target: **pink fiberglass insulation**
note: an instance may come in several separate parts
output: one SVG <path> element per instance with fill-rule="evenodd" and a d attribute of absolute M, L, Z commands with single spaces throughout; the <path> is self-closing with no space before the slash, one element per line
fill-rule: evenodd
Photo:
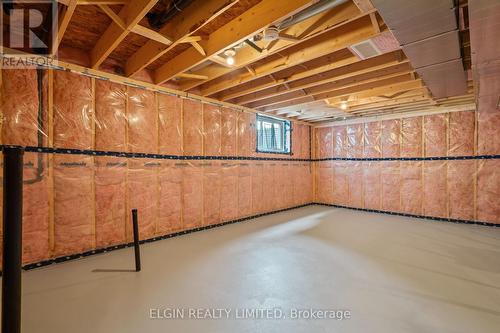
<path fill-rule="evenodd" d="M 292 187 L 292 194 L 291 196 L 293 200 L 291 205 L 296 206 L 304 203 L 304 197 L 306 194 L 306 189 L 303 181 L 306 177 L 301 163 L 297 162 L 298 163 L 290 163 L 291 174 L 289 178 L 289 182 L 291 183 Z"/>
<path fill-rule="evenodd" d="M 38 130 L 42 131 L 45 138 L 47 136 L 43 128 L 39 130 L 39 124 L 37 119 L 39 103 L 38 99 L 37 74 L 36 70 L 1 70 L 2 79 L 0 108 L 2 115 L 2 144 L 30 145 L 32 146 L 37 145 Z"/>
<path fill-rule="evenodd" d="M 410 118 L 403 118 L 401 128 L 402 129 L 401 136 L 401 157 L 421 157 L 423 152 L 422 149 L 422 117 L 414 117 Z"/>
<path fill-rule="evenodd" d="M 382 152 L 381 149 L 381 122 L 370 122 L 364 124 L 364 146 L 363 157 L 370 158 L 380 157 Z"/>
<path fill-rule="evenodd" d="M 477 183 L 478 187 L 477 194 L 477 219 L 481 221 L 500 223 L 500 160 L 496 159 L 497 160 L 491 160 L 477 161 L 477 166 L 478 170 L 477 175 Z"/>
<path fill-rule="evenodd" d="M 400 201 L 401 186 L 400 175 L 400 161 L 382 161 L 381 164 L 381 202 L 382 210 L 389 211 L 398 212 L 401 210 Z"/>
<path fill-rule="evenodd" d="M 221 153 L 221 113 L 220 108 L 209 104 L 203 104 L 203 140 L 204 154 L 207 156 L 219 156 Z"/>
<path fill-rule="evenodd" d="M 348 169 L 348 189 L 349 197 L 348 206 L 355 207 L 362 207 L 363 201 L 363 175 L 362 162 L 356 161 L 349 161 L 345 164 Z"/>
<path fill-rule="evenodd" d="M 159 93 L 157 94 L 158 102 L 159 136 L 159 154 L 178 155 L 183 155 L 182 138 L 182 99 L 176 97 Z"/>
<path fill-rule="evenodd" d="M 191 162 L 184 166 L 183 171 L 183 227 L 186 229 L 190 229 L 200 227 L 203 222 L 203 165 L 199 162 Z"/>
<path fill-rule="evenodd" d="M 202 107 L 202 103 L 200 102 L 184 99 L 183 102 L 183 135 L 184 155 L 193 156 L 191 155 L 199 156 L 203 155 L 203 147 L 202 143 L 203 137 L 203 124 Z"/>
<path fill-rule="evenodd" d="M 159 189 L 159 207 L 157 228 L 157 232 L 160 234 L 168 233 L 182 229 L 182 209 L 182 184 L 183 168 L 177 165 L 178 162 L 174 161 L 162 162 L 158 175 Z"/>
<path fill-rule="evenodd" d="M 323 158 L 332 157 L 333 151 L 333 142 L 332 127 L 321 127 L 316 129 L 316 133 L 317 151 L 317 158 Z"/>
<path fill-rule="evenodd" d="M 129 151 L 133 152 L 150 153 L 158 153 L 158 116 L 155 99 L 155 93 L 153 92 L 137 88 L 128 87 L 128 111 L 127 115 L 128 125 L 128 139 Z"/>
<path fill-rule="evenodd" d="M 291 162 L 285 162 L 283 163 L 282 164 L 282 171 L 284 175 L 282 179 L 283 181 L 284 191 L 282 195 L 282 206 L 283 208 L 290 207 L 294 205 L 293 190 L 293 163 Z"/>
<path fill-rule="evenodd" d="M 159 199 L 158 172 L 160 164 L 157 160 L 139 159 L 128 159 L 128 169 L 127 190 L 130 209 L 138 209 L 139 228 L 140 238 L 145 239 L 153 237 L 156 232 L 156 226 L 158 215 L 158 203 Z M 131 228 L 128 229 L 129 241 L 131 238 Z"/>
<path fill-rule="evenodd" d="M 447 217 L 447 200 L 448 196 L 447 189 L 447 161 L 424 161 L 424 177 L 423 182 L 424 186 L 423 191 L 423 215 L 438 217 Z"/>
<path fill-rule="evenodd" d="M 477 116 L 478 138 L 478 155 L 491 155 L 500 154 L 500 111 L 496 104 L 500 102 L 500 98 L 497 93 L 492 100 L 487 102 L 482 100 L 488 99 L 488 97 L 479 97 L 479 111 Z"/>
<path fill-rule="evenodd" d="M 282 208 L 284 205 L 284 199 L 283 197 L 285 193 L 285 186 L 284 182 L 286 181 L 286 177 L 284 173 L 287 167 L 282 164 L 283 163 L 276 161 L 273 166 L 274 184 L 273 188 L 274 192 L 274 197 L 272 210 L 276 210 Z"/>
<path fill-rule="evenodd" d="M 126 129 L 127 125 L 126 106 L 127 100 L 126 87 L 120 84 L 114 83 L 107 81 L 96 80 L 95 85 L 96 98 L 95 103 L 95 115 L 96 119 L 95 130 L 95 150 L 126 151 Z"/>
<path fill-rule="evenodd" d="M 378 162 L 363 162 L 363 186 L 364 194 L 363 192 L 364 203 L 363 207 L 366 209 L 374 209 L 378 210 L 381 209 L 381 164 Z"/>
<path fill-rule="evenodd" d="M 238 166 L 237 162 L 228 161 L 221 163 L 221 203 L 220 212 L 222 221 L 227 221 L 234 220 L 238 215 Z"/>
<path fill-rule="evenodd" d="M 48 165 L 47 160 L 47 156 L 35 153 L 30 153 L 26 152 L 24 155 L 24 166 L 23 175 L 24 179 L 23 194 L 23 263 L 30 263 L 42 260 L 48 257 L 49 253 L 49 241 L 48 224 L 49 220 L 48 185 L 47 169 Z"/>
<path fill-rule="evenodd" d="M 448 186 L 449 218 L 459 219 L 472 220 L 474 219 L 474 188 L 475 166 L 476 161 L 472 160 L 453 160 L 448 162 L 447 178 Z"/>
<path fill-rule="evenodd" d="M 382 121 L 381 128 L 382 132 L 381 136 L 382 154 L 383 157 L 400 157 L 401 129 L 401 119 L 394 119 L 392 120 L 388 120 Z"/>
<path fill-rule="evenodd" d="M 221 173 L 220 162 L 216 161 L 208 161 L 203 164 L 203 220 L 205 225 L 208 225 L 220 223 L 221 191 Z"/>
<path fill-rule="evenodd" d="M 92 149 L 94 116 L 91 78 L 64 71 L 54 71 L 54 94 L 53 98 L 54 137 L 54 147 L 67 148 Z"/>
<path fill-rule="evenodd" d="M 401 200 L 401 211 L 405 213 L 421 215 L 422 211 L 422 162 L 402 161 L 400 165 L 400 178 L 401 190 L 400 194 Z"/>
<path fill-rule="evenodd" d="M 126 215 L 126 197 L 127 159 L 115 157 L 95 157 L 95 212 L 96 246 L 99 248 L 126 242 L 126 226 L 127 220 Z"/>
<path fill-rule="evenodd" d="M 256 137 L 252 137 L 253 128 L 255 128 L 254 124 L 255 114 L 245 113 L 247 112 L 239 113 L 238 122 L 238 156 L 253 156 L 256 149 L 256 143 L 252 140 Z"/>
<path fill-rule="evenodd" d="M 95 244 L 94 215 L 94 208 L 95 200 L 92 189 L 94 164 L 93 166 L 93 157 L 86 157 L 75 155 L 54 155 L 54 243 L 53 256 L 67 255 L 73 253 L 80 253 L 88 250 L 94 248 Z"/>
<path fill-rule="evenodd" d="M 240 162 L 238 168 L 238 216 L 242 217 L 244 216 L 248 216 L 252 214 L 252 186 L 251 169 L 251 165 L 247 162 Z"/>
<path fill-rule="evenodd" d="M 263 164 L 263 200 L 264 206 L 263 204 L 264 211 L 272 211 L 275 206 L 275 189 L 276 181 L 274 173 L 275 169 L 275 162 L 268 161 L 264 161 Z"/>
<path fill-rule="evenodd" d="M 263 178 L 263 162 L 257 161 L 252 164 L 251 168 L 252 168 L 251 172 L 252 182 L 252 212 L 254 215 L 259 213 L 264 212 L 263 192 L 268 189 L 264 189 Z"/>
<path fill-rule="evenodd" d="M 448 131 L 449 141 L 448 156 L 465 156 L 474 154 L 474 148 L 475 116 L 475 111 L 467 111 L 465 112 L 453 112 L 449 113 L 449 129 Z"/>
<path fill-rule="evenodd" d="M 317 193 L 317 200 L 322 203 L 328 203 L 332 202 L 333 198 L 333 191 L 332 193 L 333 185 L 333 161 L 323 161 L 318 163 L 317 178 L 316 182 L 317 190 L 316 195 Z"/>
<path fill-rule="evenodd" d="M 447 152 L 447 114 L 437 114 L 437 115 L 424 116 L 424 139 L 425 155 L 426 157 L 441 156 L 446 156 Z"/>
<path fill-rule="evenodd" d="M 306 127 L 300 124 L 292 124 L 292 137 L 291 135 L 292 141 L 292 153 L 294 158 L 304 158 L 303 155 L 303 149 L 302 145 L 306 141 L 303 139 L 305 128 Z"/>
<path fill-rule="evenodd" d="M 347 205 L 349 201 L 349 184 L 348 171 L 347 166 L 344 161 L 333 161 L 333 199 L 332 197 L 333 203 L 340 205 Z"/>
<path fill-rule="evenodd" d="M 363 157 L 363 132 L 364 124 L 354 124 L 352 125 L 348 125 L 346 131 L 346 157 L 353 158 L 358 158 Z"/>
<path fill-rule="evenodd" d="M 221 108 L 221 154 L 224 156 L 236 156 L 237 154 L 238 126 L 238 113 L 232 110 L 225 108 Z"/>
<path fill-rule="evenodd" d="M 333 129 L 333 155 L 329 156 L 330 157 L 346 157 L 346 126 L 334 126 Z"/>

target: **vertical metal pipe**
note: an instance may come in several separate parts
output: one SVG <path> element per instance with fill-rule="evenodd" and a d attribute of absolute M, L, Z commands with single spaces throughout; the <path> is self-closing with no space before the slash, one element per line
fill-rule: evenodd
<path fill-rule="evenodd" d="M 3 179 L 3 264 L 2 291 L 2 332 L 15 333 L 21 333 L 21 286 L 22 252 L 22 216 L 23 182 L 23 158 L 24 150 L 20 147 L 3 147 L 4 160 Z"/>
<path fill-rule="evenodd" d="M 138 218 L 138 213 L 137 209 L 133 209 L 132 211 L 133 229 L 135 257 L 135 261 L 136 271 L 140 271 L 141 269 L 140 252 L 139 243 L 139 239 Z"/>

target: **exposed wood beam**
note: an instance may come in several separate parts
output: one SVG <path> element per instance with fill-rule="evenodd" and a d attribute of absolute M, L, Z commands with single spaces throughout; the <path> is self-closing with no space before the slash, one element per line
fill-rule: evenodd
<path fill-rule="evenodd" d="M 142 36 L 148 38 L 157 42 L 165 45 L 169 45 L 173 43 L 172 42 L 169 38 L 169 37 L 163 35 L 153 30 L 146 27 L 139 25 L 134 26 L 131 31 Z"/>
<path fill-rule="evenodd" d="M 208 39 L 204 41 L 199 41 L 206 53 L 205 57 L 193 48 L 186 50 L 158 68 L 154 73 L 154 77 L 155 83 L 160 84 L 169 80 L 177 74 L 188 70 L 206 60 L 210 57 L 223 51 L 227 48 L 244 40 L 252 36 L 270 24 L 283 19 L 307 7 L 311 2 L 311 0 L 289 0 L 276 7 L 276 0 L 263 0 L 242 14 L 209 35 Z"/>
<path fill-rule="evenodd" d="M 403 62 L 399 62 L 396 53 L 400 53 L 400 50 L 350 64 L 307 77 L 293 81 L 289 80 L 280 85 L 269 88 L 237 98 L 231 100 L 232 103 L 239 104 L 247 104 L 256 101 L 303 89 L 312 87 L 326 83 L 357 76 L 363 74 L 372 72 L 389 67 L 400 64 L 402 65 L 401 69 L 410 70 L 411 67 L 407 64 L 407 59 Z M 379 71 L 378 73 L 383 73 Z"/>
<path fill-rule="evenodd" d="M 238 2 L 238 0 L 207 0 L 200 2 L 194 2 L 180 13 L 170 20 L 160 29 L 159 33 L 168 35 L 173 42 L 170 46 L 153 41 L 149 41 L 131 56 L 127 61 L 125 68 L 126 75 L 130 76 L 145 68 L 181 42 L 187 39 L 190 35 L 194 34 L 201 28 L 213 20 L 224 12 Z"/>
<path fill-rule="evenodd" d="M 356 20 L 313 38 L 305 42 L 298 44 L 302 47 L 295 47 L 287 52 L 280 52 L 285 58 L 277 58 L 275 57 L 268 61 L 264 61 L 258 65 L 253 67 L 257 75 L 250 75 L 244 71 L 238 76 L 228 75 L 208 83 L 201 85 L 201 94 L 207 96 L 212 96 L 217 93 L 224 90 L 241 84 L 246 83 L 267 75 L 272 74 L 292 66 L 296 66 L 311 60 L 325 56 L 335 51 L 344 49 L 349 46 L 377 36 L 374 32 L 369 17 L 365 16 Z M 184 91 L 184 85 L 180 88 Z"/>
<path fill-rule="evenodd" d="M 353 4 L 349 2 L 322 14 L 321 23 L 317 24 L 318 19 L 316 16 L 305 21 L 297 24 L 287 29 L 287 34 L 298 36 L 301 41 L 279 40 L 272 42 L 267 46 L 263 46 L 265 52 L 259 52 L 249 47 L 245 47 L 239 50 L 235 56 L 235 64 L 234 68 L 242 68 L 270 55 L 284 52 L 291 47 L 295 47 L 299 43 L 302 45 L 310 39 L 317 37 L 318 35 L 326 33 L 360 17 L 360 10 Z M 226 69 L 215 66 L 208 66 L 199 71 L 199 74 L 207 75 L 211 81 L 231 72 L 231 70 Z M 188 90 L 200 85 L 200 81 L 194 81 L 182 84 L 181 89 Z M 310 27 L 313 22 L 314 27 Z"/>
<path fill-rule="evenodd" d="M 206 79 L 206 76 L 199 75 L 190 73 L 180 73 L 175 77 L 186 78 L 195 79 L 199 79 L 201 80 Z"/>
<path fill-rule="evenodd" d="M 125 25 L 125 30 L 113 21 L 90 52 L 91 66 L 93 68 L 98 68 L 108 56 L 120 43 L 127 35 L 156 3 L 159 0 L 134 0 L 123 7 L 120 11 L 118 15 Z"/>
<path fill-rule="evenodd" d="M 349 51 L 346 49 L 334 52 L 323 57 L 311 60 L 303 64 L 287 68 L 274 74 L 277 80 L 274 80 L 268 76 L 261 77 L 253 81 L 241 84 L 227 89 L 215 95 L 217 99 L 227 101 L 252 93 L 278 86 L 284 83 L 290 82 L 325 72 L 337 68 L 360 61 L 360 59 L 355 56 Z"/>
<path fill-rule="evenodd" d="M 366 13 L 374 10 L 374 7 L 370 0 L 353 0 L 353 1 L 360 10 L 362 12 Z"/>
<path fill-rule="evenodd" d="M 374 30 L 376 33 L 380 33 L 380 28 L 378 20 L 375 12 L 373 12 L 369 14 Z"/>
<path fill-rule="evenodd" d="M 163 44 L 168 45 L 172 44 L 172 41 L 167 37 L 153 30 L 138 24 L 131 29 L 132 32 L 138 34 L 142 36 L 156 41 Z M 127 28 L 124 21 L 107 5 L 98 5 L 100 9 L 104 12 L 119 26 L 126 31 Z"/>
<path fill-rule="evenodd" d="M 207 55 L 205 51 L 201 45 L 196 41 L 193 41 L 189 43 L 203 56 L 205 56 Z M 206 77 L 205 75 L 204 77 Z"/>
<path fill-rule="evenodd" d="M 410 74 L 404 74 L 398 76 L 364 84 L 362 84 L 342 89 L 336 89 L 332 91 L 324 92 L 306 96 L 289 101 L 285 101 L 268 106 L 260 107 L 257 109 L 260 111 L 271 111 L 296 105 L 297 106 L 305 105 L 309 103 L 335 97 L 348 96 L 354 93 L 366 91 L 369 92 L 378 91 L 378 94 L 384 93 L 380 90 L 390 90 L 393 86 L 408 82 L 413 85 L 413 89 L 420 88 L 422 84 L 421 80 L 416 80 L 412 81 Z M 404 90 L 408 90 L 406 87 Z"/>
<path fill-rule="evenodd" d="M 63 38 L 65 32 L 67 28 L 75 10 L 77 5 L 77 0 L 69 0 L 67 6 L 63 7 L 58 16 L 58 25 L 57 36 L 53 39 L 52 50 L 52 54 L 55 54 Z"/>
<path fill-rule="evenodd" d="M 318 84 L 305 89 L 300 89 L 295 91 L 283 93 L 283 94 L 249 103 L 243 104 L 252 108 L 257 108 L 281 103 L 285 101 L 292 101 L 307 96 L 311 96 L 326 92 L 331 92 L 335 90 L 341 90 L 350 87 L 356 88 L 358 86 L 362 86 L 366 87 L 365 84 L 373 83 L 371 87 L 377 87 L 378 83 L 392 77 L 398 77 L 404 74 L 411 78 L 409 75 L 413 70 L 409 63 L 403 63 L 384 68 L 352 76 L 348 76 L 342 79 L 333 81 L 327 80 L 323 83 Z"/>
<path fill-rule="evenodd" d="M 124 30 L 126 29 L 126 26 L 124 22 L 108 5 L 104 4 L 99 4 L 98 7 L 106 14 L 111 18 L 113 22 L 114 22 L 118 25 Z"/>

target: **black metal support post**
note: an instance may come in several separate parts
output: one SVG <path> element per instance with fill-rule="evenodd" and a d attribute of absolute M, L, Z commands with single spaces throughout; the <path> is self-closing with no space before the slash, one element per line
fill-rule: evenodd
<path fill-rule="evenodd" d="M 140 252 L 139 243 L 139 239 L 138 218 L 138 213 L 137 209 L 133 209 L 132 211 L 134 242 L 135 258 L 135 262 L 136 270 L 137 272 L 141 270 Z"/>
<path fill-rule="evenodd" d="M 4 160 L 3 179 L 3 264 L 2 291 L 2 332 L 15 333 L 21 333 L 21 280 L 22 258 L 22 216 L 23 170 L 23 158 L 24 150 L 20 147 L 3 147 Z"/>

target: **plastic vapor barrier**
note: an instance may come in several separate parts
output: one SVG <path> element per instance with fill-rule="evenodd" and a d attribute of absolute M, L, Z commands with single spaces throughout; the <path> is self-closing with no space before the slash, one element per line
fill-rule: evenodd
<path fill-rule="evenodd" d="M 26 152 L 24 157 L 23 232 L 23 263 L 27 264 L 126 243 L 132 241 L 131 209 L 138 208 L 140 238 L 147 239 L 309 203 L 313 201 L 312 168 L 310 161 L 310 126 L 294 123 L 292 135 L 292 155 L 261 154 L 255 152 L 255 114 L 245 113 L 196 101 L 122 85 L 63 71 L 2 70 L 1 107 L 3 118 L 1 137 L 3 145 L 58 148 L 55 152 Z M 69 154 L 66 149 L 80 149 Z"/>
<path fill-rule="evenodd" d="M 500 223 L 500 147 L 489 142 L 489 138 L 479 135 L 483 131 L 492 133 L 491 124 L 482 124 L 483 112 L 463 111 L 423 116 L 328 127 L 317 127 L 314 131 L 315 170 L 315 202 L 358 208 L 423 216 L 495 223 Z"/>

